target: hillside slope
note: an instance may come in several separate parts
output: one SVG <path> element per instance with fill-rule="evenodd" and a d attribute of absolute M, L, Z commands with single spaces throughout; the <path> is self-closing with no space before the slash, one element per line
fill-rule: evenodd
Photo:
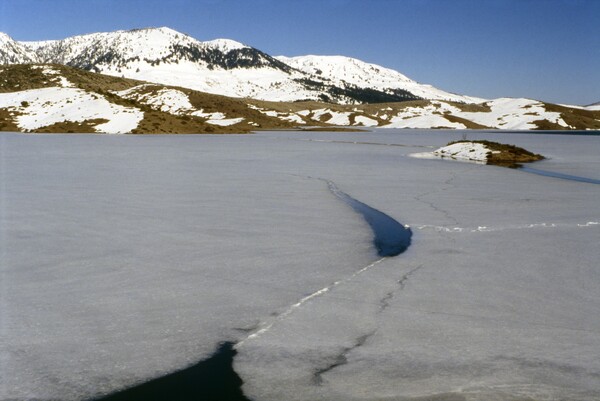
<path fill-rule="evenodd" d="M 92 132 L 115 133 L 242 133 L 258 128 L 278 129 L 291 128 L 292 124 L 280 119 L 270 117 L 248 107 L 246 103 L 240 100 L 178 88 L 92 73 L 60 65 L 13 65 L 0 67 L 2 78 L 0 82 L 0 130 L 30 132 Z"/>
<path fill-rule="evenodd" d="M 240 133 L 261 129 L 291 129 L 299 127 L 336 127 L 341 126 L 395 128 L 494 129 L 517 130 L 542 129 L 570 130 L 600 129 L 600 111 L 555 105 L 528 99 L 496 99 L 477 104 L 427 100 L 356 105 L 342 105 L 312 101 L 300 102 L 272 102 L 248 99 L 231 98 L 182 88 L 93 73 L 60 65 L 23 64 L 0 67 L 0 130 L 30 132 L 94 132 L 117 133 Z"/>

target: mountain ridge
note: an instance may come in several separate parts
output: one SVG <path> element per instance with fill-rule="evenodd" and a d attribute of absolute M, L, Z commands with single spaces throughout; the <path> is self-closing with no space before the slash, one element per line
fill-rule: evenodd
<path fill-rule="evenodd" d="M 390 86 L 385 86 L 374 70 L 393 71 L 389 69 L 346 57 L 344 64 L 361 64 L 362 72 L 368 76 L 360 80 L 343 80 L 331 75 L 327 76 L 289 64 L 260 50 L 230 39 L 219 39 L 203 42 L 167 27 L 95 33 L 74 36 L 60 40 L 26 42 L 8 41 L 0 46 L 6 54 L 0 60 L 1 64 L 11 64 L 33 62 L 63 64 L 95 72 L 170 85 L 178 85 L 205 92 L 235 97 L 282 101 L 315 100 L 346 104 L 416 100 L 420 99 L 445 100 L 473 103 L 484 100 L 445 92 L 429 85 L 419 84 L 396 71 L 397 83 L 392 78 Z M 376 67 L 369 72 L 367 65 Z"/>

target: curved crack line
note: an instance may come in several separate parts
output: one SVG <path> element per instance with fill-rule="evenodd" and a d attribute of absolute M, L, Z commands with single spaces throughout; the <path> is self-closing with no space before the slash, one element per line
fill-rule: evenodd
<path fill-rule="evenodd" d="M 256 339 L 268 331 L 278 322 L 283 320 L 292 314 L 296 310 L 312 299 L 320 296 L 330 291 L 342 283 L 349 281 L 385 260 L 387 257 L 383 257 L 357 271 L 350 276 L 344 279 L 336 281 L 331 284 L 312 293 L 304 297 L 283 312 L 274 317 L 274 319 L 265 325 L 237 343 L 234 347 L 236 349 L 244 344 L 248 340 Z"/>
<path fill-rule="evenodd" d="M 433 194 L 446 191 L 451 188 L 456 187 L 452 182 L 462 171 L 457 172 L 451 172 L 449 178 L 444 181 L 442 185 L 444 185 L 447 187 L 426 192 L 416 196 L 413 199 L 424 204 L 428 206 L 435 211 L 443 215 L 446 219 L 450 221 L 456 225 L 460 225 L 459 224 L 458 220 L 451 215 L 450 212 L 435 205 L 433 201 L 428 201 L 423 198 Z"/>
<path fill-rule="evenodd" d="M 402 291 L 405 287 L 407 282 L 412 275 L 423 267 L 424 265 L 421 264 L 408 272 L 401 277 L 397 282 L 399 288 L 396 290 L 388 292 L 380 301 L 379 304 L 380 307 L 379 312 L 380 313 L 390 306 L 390 302 L 394 297 L 397 291 Z"/>
<path fill-rule="evenodd" d="M 350 352 L 361 346 L 365 344 L 368 339 L 376 333 L 376 330 L 364 335 L 357 338 L 352 346 L 343 348 L 339 354 L 333 356 L 333 362 L 326 366 L 317 370 L 313 374 L 312 382 L 315 385 L 321 386 L 324 380 L 322 376 L 327 373 L 339 367 L 348 363 L 347 357 Z"/>

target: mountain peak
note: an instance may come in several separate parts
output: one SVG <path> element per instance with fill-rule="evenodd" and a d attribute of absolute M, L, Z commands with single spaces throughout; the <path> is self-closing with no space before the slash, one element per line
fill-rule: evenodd
<path fill-rule="evenodd" d="M 4 45 L 10 42 L 14 42 L 14 41 L 8 34 L 1 32 L 0 33 L 0 45 Z"/>
<path fill-rule="evenodd" d="M 204 42 L 205 45 L 210 48 L 217 49 L 221 50 L 223 53 L 227 53 L 231 51 L 250 47 L 239 42 L 229 39 L 220 38 L 209 41 Z"/>

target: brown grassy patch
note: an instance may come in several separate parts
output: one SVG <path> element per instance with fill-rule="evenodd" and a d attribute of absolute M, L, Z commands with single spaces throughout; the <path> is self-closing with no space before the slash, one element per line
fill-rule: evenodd
<path fill-rule="evenodd" d="M 489 129 L 491 128 L 474 122 L 464 118 L 459 117 L 449 114 L 444 114 L 443 117 L 449 121 L 455 123 L 460 123 L 464 124 L 467 129 Z"/>
<path fill-rule="evenodd" d="M 90 133 L 97 134 L 95 127 L 100 124 L 106 123 L 109 121 L 105 119 L 91 119 L 80 122 L 76 122 L 70 121 L 60 122 L 50 125 L 41 127 L 30 132 L 41 133 Z"/>
<path fill-rule="evenodd" d="M 2 79 L 0 79 L 0 93 L 5 93 L 33 89 L 38 89 L 56 85 L 49 82 L 49 77 L 42 73 L 41 69 L 32 68 L 33 65 L 27 64 L 17 65 L 1 66 L 2 70 Z"/>
<path fill-rule="evenodd" d="M 474 104 L 469 104 L 457 102 L 446 101 L 444 102 L 459 109 L 463 112 L 480 112 L 485 113 L 490 112 L 492 111 L 490 106 L 486 103 Z"/>
<path fill-rule="evenodd" d="M 151 109 L 149 107 L 144 110 L 144 117 L 136 129 L 131 132 L 135 134 L 183 134 L 222 133 L 231 132 L 244 133 L 249 131 L 244 128 L 221 127 L 212 125 L 205 123 L 203 119 L 196 117 L 181 117 L 175 116 L 169 113 Z"/>
<path fill-rule="evenodd" d="M 552 122 L 549 121 L 545 119 L 540 119 L 542 120 L 537 120 L 532 122 L 537 126 L 536 130 L 563 130 L 568 129 L 556 123 Z"/>
<path fill-rule="evenodd" d="M 17 126 L 13 116 L 10 115 L 10 111 L 8 109 L 4 108 L 0 108 L 0 131 L 12 131 L 10 132 L 20 131 L 20 128 Z"/>
<path fill-rule="evenodd" d="M 561 113 L 561 116 L 566 123 L 578 130 L 584 130 L 588 128 L 593 129 L 600 129 L 600 111 L 595 111 L 582 109 L 570 108 L 558 105 L 547 103 L 543 103 L 546 110 L 550 112 L 557 112 Z M 561 126 L 559 129 L 563 130 L 567 128 Z"/>

